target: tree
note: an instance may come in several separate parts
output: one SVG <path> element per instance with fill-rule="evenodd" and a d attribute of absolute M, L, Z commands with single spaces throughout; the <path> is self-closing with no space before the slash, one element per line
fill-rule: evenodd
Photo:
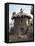
<path fill-rule="evenodd" d="M 34 15 L 34 7 L 32 5 L 31 14 Z"/>

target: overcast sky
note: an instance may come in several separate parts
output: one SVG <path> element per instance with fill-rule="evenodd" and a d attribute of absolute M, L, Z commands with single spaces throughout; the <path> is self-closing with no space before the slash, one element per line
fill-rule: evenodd
<path fill-rule="evenodd" d="M 9 23 L 12 23 L 13 25 L 14 21 L 12 19 L 11 21 L 12 14 L 13 12 L 17 12 L 16 13 L 20 11 L 21 7 L 23 10 L 24 11 L 28 13 L 30 13 L 30 11 L 32 7 L 31 5 L 21 5 L 9 4 Z"/>

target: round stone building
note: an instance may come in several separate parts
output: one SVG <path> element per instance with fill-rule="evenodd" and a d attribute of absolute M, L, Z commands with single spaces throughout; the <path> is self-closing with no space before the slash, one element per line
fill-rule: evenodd
<path fill-rule="evenodd" d="M 13 18 L 14 20 L 14 31 L 15 35 L 17 35 L 21 40 L 21 38 L 25 40 L 33 40 L 33 22 L 32 24 L 33 20 L 33 15 L 32 14 L 28 14 L 24 12 L 23 11 L 21 7 L 20 12 L 17 13 L 17 15 L 14 11 L 13 14 L 12 20 Z"/>

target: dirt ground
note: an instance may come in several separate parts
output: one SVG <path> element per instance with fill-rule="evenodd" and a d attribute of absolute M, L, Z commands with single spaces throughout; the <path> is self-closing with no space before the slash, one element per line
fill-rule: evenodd
<path fill-rule="evenodd" d="M 21 36 L 15 35 L 9 35 L 9 42 L 19 42 L 24 41 L 22 42 L 27 41 L 32 41 L 32 39 L 31 38 L 27 38 L 29 37 L 25 35 Z"/>

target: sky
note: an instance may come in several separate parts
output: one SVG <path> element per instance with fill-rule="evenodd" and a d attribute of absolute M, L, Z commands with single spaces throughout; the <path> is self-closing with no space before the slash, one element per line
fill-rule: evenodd
<path fill-rule="evenodd" d="M 30 13 L 32 6 L 30 5 L 19 5 L 13 4 L 9 4 L 9 25 L 11 23 L 13 26 L 14 20 L 11 19 L 12 15 L 13 12 L 17 12 L 16 13 L 20 12 L 21 7 L 22 8 L 24 12 Z"/>

